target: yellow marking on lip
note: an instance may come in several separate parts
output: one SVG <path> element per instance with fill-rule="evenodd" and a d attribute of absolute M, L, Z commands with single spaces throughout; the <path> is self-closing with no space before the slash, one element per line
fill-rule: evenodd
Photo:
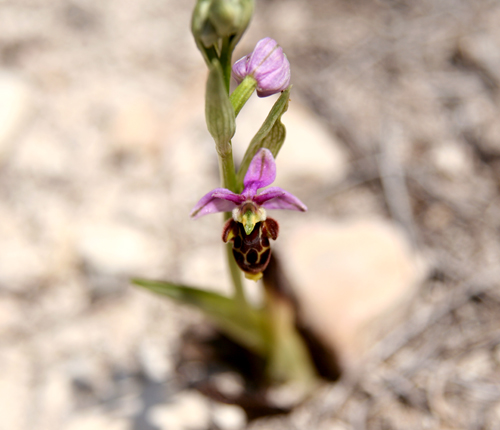
<path fill-rule="evenodd" d="M 249 272 L 244 272 L 245 278 L 255 281 L 255 282 L 261 279 L 263 275 L 263 273 L 261 272 L 255 274 L 247 273 Z"/>

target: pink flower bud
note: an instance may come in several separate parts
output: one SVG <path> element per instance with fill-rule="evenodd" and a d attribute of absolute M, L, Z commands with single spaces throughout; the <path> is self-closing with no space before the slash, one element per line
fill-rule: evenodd
<path fill-rule="evenodd" d="M 258 42 L 253 52 L 237 61 L 233 66 L 232 73 L 235 80 L 239 83 L 247 76 L 253 77 L 257 82 L 257 93 L 259 97 L 266 97 L 284 90 L 290 85 L 290 64 L 282 50 L 275 40 L 268 37 Z"/>

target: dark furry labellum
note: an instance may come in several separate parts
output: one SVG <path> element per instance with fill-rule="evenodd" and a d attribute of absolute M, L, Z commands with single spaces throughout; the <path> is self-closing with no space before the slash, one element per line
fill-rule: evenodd
<path fill-rule="evenodd" d="M 269 263 L 271 252 L 270 239 L 276 240 L 279 232 L 279 227 L 278 222 L 271 218 L 265 220 L 257 223 L 251 233 L 247 235 L 244 228 L 243 224 L 231 219 L 226 222 L 223 229 L 222 238 L 225 243 L 232 242 L 232 249 L 235 260 L 248 279 L 258 280 Z"/>

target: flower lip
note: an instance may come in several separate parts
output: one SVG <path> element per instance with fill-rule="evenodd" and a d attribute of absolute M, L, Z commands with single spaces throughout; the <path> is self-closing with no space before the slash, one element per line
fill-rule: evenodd
<path fill-rule="evenodd" d="M 231 242 L 233 255 L 236 262 L 247 278 L 256 281 L 262 277 L 262 273 L 268 266 L 271 254 L 270 239 L 276 240 L 279 234 L 279 226 L 277 222 L 271 218 L 268 218 L 264 221 L 260 222 L 250 234 L 246 234 L 243 225 L 230 218 L 223 227 L 222 240 L 226 243 Z"/>
<path fill-rule="evenodd" d="M 307 208 L 298 198 L 279 187 L 270 187 L 257 194 L 258 190 L 271 184 L 275 180 L 276 174 L 276 167 L 273 155 L 268 149 L 262 148 L 256 154 L 253 158 L 244 179 L 244 188 L 241 194 L 237 194 L 227 189 L 221 188 L 217 188 L 204 195 L 193 209 L 190 216 L 196 219 L 207 214 L 219 212 L 229 212 L 235 210 L 242 217 L 249 209 L 251 214 L 259 215 L 254 221 L 256 224 L 258 218 L 265 217 L 265 209 L 280 209 L 300 211 L 306 211 Z M 251 224 L 250 217 L 247 221 Z M 242 222 L 236 218 L 235 221 Z"/>
<path fill-rule="evenodd" d="M 282 49 L 273 38 L 266 37 L 258 42 L 253 52 L 237 61 L 233 66 L 232 70 L 234 79 L 239 83 L 247 76 L 253 77 L 257 82 L 257 93 L 259 97 L 266 97 L 284 90 L 290 85 L 290 64 Z"/>

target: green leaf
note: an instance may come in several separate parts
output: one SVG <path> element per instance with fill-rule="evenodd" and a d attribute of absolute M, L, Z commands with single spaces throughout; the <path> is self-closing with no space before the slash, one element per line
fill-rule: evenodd
<path fill-rule="evenodd" d="M 270 336 L 268 342 L 272 346 L 268 354 L 267 372 L 270 380 L 288 383 L 298 383 L 303 390 L 308 391 L 316 385 L 318 378 L 309 350 L 296 328 L 296 308 L 289 298 L 272 290 L 265 275 L 265 293 L 269 327 L 266 331 Z"/>
<path fill-rule="evenodd" d="M 266 342 L 263 331 L 267 327 L 264 314 L 260 311 L 253 308 L 247 308 L 244 313 L 237 302 L 233 299 L 214 292 L 202 290 L 197 288 L 181 285 L 163 281 L 158 281 L 138 279 L 133 279 L 132 282 L 137 285 L 159 294 L 166 296 L 183 304 L 194 306 L 203 312 L 214 321 L 220 330 L 237 342 L 263 357 L 269 348 Z"/>
<path fill-rule="evenodd" d="M 235 113 L 226 90 L 222 68 L 220 62 L 215 59 L 211 62 L 206 88 L 206 92 L 205 113 L 208 130 L 216 142 L 216 148 L 219 155 L 224 156 L 232 155 L 232 150 L 230 141 L 234 134 L 236 129 L 235 118 Z"/>
<path fill-rule="evenodd" d="M 287 90 L 283 91 L 281 95 L 273 106 L 266 119 L 256 134 L 252 139 L 245 154 L 237 174 L 238 192 L 243 188 L 243 180 L 251 161 L 260 148 L 268 148 L 272 153 L 275 158 L 284 142 L 286 133 L 284 125 L 281 122 L 281 117 L 288 110 L 289 97 L 291 85 Z"/>

